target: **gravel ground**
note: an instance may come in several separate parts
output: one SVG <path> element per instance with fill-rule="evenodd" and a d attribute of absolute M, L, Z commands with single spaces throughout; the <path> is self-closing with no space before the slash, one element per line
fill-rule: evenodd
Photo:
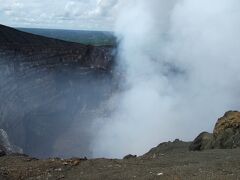
<path fill-rule="evenodd" d="M 192 152 L 188 151 L 189 143 L 179 142 L 172 143 L 164 143 L 153 149 L 146 154 L 140 157 L 127 159 L 93 159 L 89 160 L 76 158 L 68 159 L 62 159 L 56 158 L 41 160 L 22 155 L 13 155 L 5 156 L 0 158 L 0 179 L 3 180 L 8 179 L 13 180 L 17 179 L 29 180 L 62 179 L 77 180 L 114 179 L 158 179 L 181 180 L 194 179 L 199 180 L 205 179 L 228 180 L 233 180 L 240 179 L 240 149 L 218 150 L 211 150 L 199 152 Z"/>

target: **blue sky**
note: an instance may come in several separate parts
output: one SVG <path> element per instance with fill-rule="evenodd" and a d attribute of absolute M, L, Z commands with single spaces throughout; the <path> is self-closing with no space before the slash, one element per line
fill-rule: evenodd
<path fill-rule="evenodd" d="M 0 0 L 0 24 L 2 24 L 17 27 L 28 27 L 49 28 L 72 29 L 79 29 L 102 30 L 112 30 L 117 9 L 118 0 Z"/>

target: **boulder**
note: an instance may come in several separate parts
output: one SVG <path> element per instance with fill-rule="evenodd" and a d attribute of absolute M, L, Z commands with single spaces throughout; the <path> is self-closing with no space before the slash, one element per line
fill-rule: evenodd
<path fill-rule="evenodd" d="M 240 112 L 236 111 L 228 111 L 230 112 L 226 112 L 223 117 L 219 118 L 215 126 L 213 133 L 215 137 L 219 136 L 219 134 L 221 134 L 227 130 L 228 129 L 232 129 L 234 131 L 239 131 L 240 129 Z"/>
<path fill-rule="evenodd" d="M 5 151 L 1 149 L 1 146 L 0 148 L 0 157 L 7 155 L 6 154 L 6 152 Z"/>
<path fill-rule="evenodd" d="M 212 146 L 211 144 L 213 139 L 213 135 L 210 133 L 206 132 L 202 132 L 198 137 L 197 135 L 197 138 L 193 141 L 189 147 L 189 150 L 192 151 L 198 151 L 206 149 L 210 149 Z"/>
<path fill-rule="evenodd" d="M 194 151 L 200 150 L 211 149 L 231 149 L 240 147 L 240 112 L 236 111 L 230 111 L 225 113 L 223 117 L 219 118 L 215 126 L 212 134 L 210 133 L 204 132 L 199 135 L 191 144 L 188 149 Z"/>
<path fill-rule="evenodd" d="M 130 155 L 126 155 L 123 159 L 126 159 L 124 160 L 128 159 L 132 159 L 137 158 L 137 155 L 136 155 L 128 154 Z"/>

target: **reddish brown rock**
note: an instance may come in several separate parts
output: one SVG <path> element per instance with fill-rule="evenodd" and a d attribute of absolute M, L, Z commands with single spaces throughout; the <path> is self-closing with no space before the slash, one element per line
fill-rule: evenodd
<path fill-rule="evenodd" d="M 214 136 L 216 137 L 220 134 L 227 130 L 228 128 L 236 130 L 239 130 L 240 126 L 240 112 L 236 111 L 228 111 L 230 112 L 226 112 L 224 116 L 218 119 L 218 120 L 215 126 L 213 133 Z"/>

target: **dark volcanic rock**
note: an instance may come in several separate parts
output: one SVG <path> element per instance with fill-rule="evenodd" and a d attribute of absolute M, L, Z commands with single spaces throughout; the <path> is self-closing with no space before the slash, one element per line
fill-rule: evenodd
<path fill-rule="evenodd" d="M 213 134 L 207 133 L 205 132 L 200 134 L 193 142 L 190 146 L 189 150 L 194 150 L 215 149 L 230 149 L 240 147 L 240 112 L 236 111 L 230 111 L 226 113 L 225 112 L 224 116 L 219 119 L 218 120 L 216 124 L 214 129 Z"/>
<path fill-rule="evenodd" d="M 0 147 L 0 157 L 7 155 L 6 154 L 6 153 L 3 149 L 2 151 L 2 147 Z"/>
<path fill-rule="evenodd" d="M 187 152 L 190 144 L 190 142 L 185 142 L 178 139 L 174 140 L 176 141 L 170 142 L 164 142 L 160 144 L 156 147 L 151 149 L 149 152 L 142 156 L 145 158 L 158 158 L 164 155 L 167 153 L 173 154 L 177 152 Z"/>
<path fill-rule="evenodd" d="M 189 147 L 189 150 L 192 151 L 200 150 L 209 149 L 211 148 L 211 144 L 213 137 L 213 135 L 212 134 L 207 132 L 204 132 L 202 133 L 193 141 Z"/>
<path fill-rule="evenodd" d="M 23 149 L 25 153 L 38 157 L 59 156 L 91 156 L 88 146 L 91 139 L 91 134 L 88 130 L 91 126 L 92 120 L 102 112 L 97 111 L 101 105 L 111 95 L 115 82 L 112 70 L 114 55 L 113 53 L 114 47 L 110 46 L 88 46 L 39 36 L 23 32 L 1 25 L 0 26 L 0 127 L 6 131 L 10 141 Z"/>
<path fill-rule="evenodd" d="M 123 159 L 130 159 L 137 158 L 137 156 L 136 155 L 128 154 L 130 155 L 126 155 Z"/>

